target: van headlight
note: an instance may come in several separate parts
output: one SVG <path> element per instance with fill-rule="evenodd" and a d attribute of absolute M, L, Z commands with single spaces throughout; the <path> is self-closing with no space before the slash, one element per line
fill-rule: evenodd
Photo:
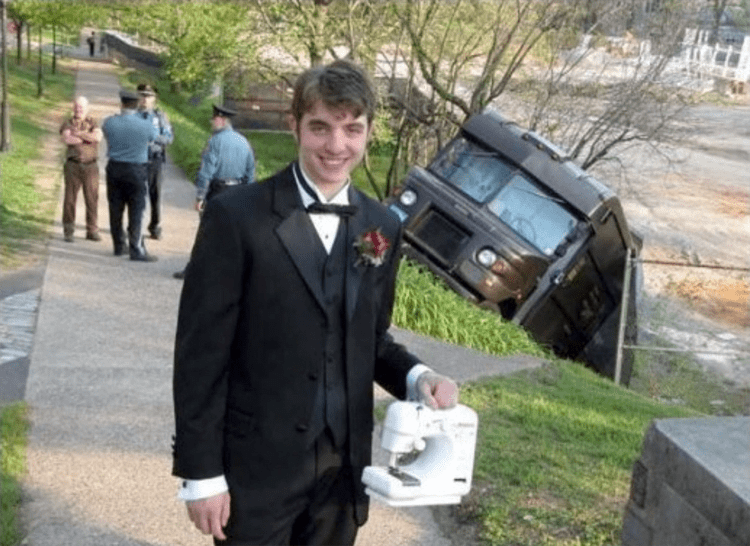
<path fill-rule="evenodd" d="M 476 257 L 479 264 L 487 268 L 491 268 L 493 264 L 494 264 L 498 257 L 496 253 L 492 249 L 488 248 L 484 248 L 478 252 Z"/>
<path fill-rule="evenodd" d="M 417 200 L 417 196 L 416 192 L 410 189 L 406 189 L 400 194 L 399 198 L 399 202 L 403 205 L 407 207 L 411 207 L 415 204 Z"/>

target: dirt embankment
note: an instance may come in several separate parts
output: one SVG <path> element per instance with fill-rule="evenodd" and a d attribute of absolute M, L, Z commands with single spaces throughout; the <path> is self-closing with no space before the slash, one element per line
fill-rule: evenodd
<path fill-rule="evenodd" d="M 733 382 L 750 387 L 750 103 L 746 100 L 729 107 L 704 105 L 692 108 L 687 119 L 688 135 L 680 147 L 665 150 L 672 161 L 668 168 L 646 152 L 635 152 L 625 159 L 629 170 L 629 182 L 616 189 L 621 197 L 628 221 L 644 238 L 643 296 L 653 311 L 655 300 L 676 305 L 667 319 L 669 329 L 679 332 L 677 343 L 687 347 L 702 347 L 709 337 L 718 341 L 715 355 L 698 359 Z M 726 358 L 718 356 L 723 351 Z"/>

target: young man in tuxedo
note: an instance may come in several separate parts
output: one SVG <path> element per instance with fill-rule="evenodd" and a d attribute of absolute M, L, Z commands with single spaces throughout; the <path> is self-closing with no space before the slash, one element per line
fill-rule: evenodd
<path fill-rule="evenodd" d="M 353 545 L 358 529 L 367 520 L 368 500 L 361 482 L 362 469 L 370 463 L 373 422 L 373 380 L 399 398 L 417 398 L 436 408 L 450 408 L 458 401 L 458 388 L 453 381 L 432 371 L 388 335 L 402 226 L 383 206 L 352 187 L 350 175 L 365 153 L 376 105 L 375 89 L 365 71 L 347 60 L 306 70 L 295 83 L 290 124 L 298 144 L 298 160 L 267 180 L 257 184 L 232 187 L 206 204 L 181 296 L 175 351 L 174 390 L 176 425 L 173 474 L 183 479 L 180 497 L 186 500 L 189 517 L 200 531 L 213 535 L 216 544 L 246 545 L 277 544 Z"/>

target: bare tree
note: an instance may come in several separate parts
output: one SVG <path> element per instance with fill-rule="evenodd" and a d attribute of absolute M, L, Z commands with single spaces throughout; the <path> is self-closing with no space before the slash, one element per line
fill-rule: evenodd
<path fill-rule="evenodd" d="M 710 0 L 710 6 L 712 18 L 711 39 L 711 43 L 716 44 L 719 40 L 719 30 L 721 25 L 722 19 L 728 4 L 728 0 Z"/>
<path fill-rule="evenodd" d="M 605 40 L 591 36 L 591 40 L 583 40 L 577 48 L 551 58 L 547 67 L 535 80 L 527 85 L 533 100 L 528 102 L 523 121 L 531 128 L 543 134 L 564 148 L 581 167 L 588 169 L 601 162 L 619 162 L 618 153 L 630 147 L 643 145 L 658 153 L 662 145 L 676 139 L 678 123 L 688 103 L 689 93 L 669 80 L 669 69 L 673 54 L 678 51 L 688 19 L 681 9 L 670 10 L 663 6 L 642 19 L 641 31 L 650 40 L 625 39 Z M 620 4 L 620 13 L 613 9 L 613 3 L 602 0 L 603 7 L 609 4 L 608 17 L 632 18 L 632 5 Z M 552 42 L 551 50 L 562 51 L 557 42 L 561 39 L 555 32 L 547 36 Z"/>
<path fill-rule="evenodd" d="M 420 122 L 418 129 L 406 125 L 403 140 L 417 141 L 431 152 L 468 117 L 491 105 L 562 146 L 584 169 L 616 157 L 619 149 L 639 141 L 656 147 L 668 133 L 685 103 L 680 94 L 661 80 L 683 35 L 686 18 L 679 1 L 661 1 L 659 8 L 643 14 L 644 3 L 633 0 L 571 0 L 565 3 L 551 0 L 527 0 L 461 1 L 446 3 L 439 0 L 405 0 L 398 9 L 408 40 L 408 51 L 404 48 L 405 65 L 418 67 L 408 81 L 422 90 L 433 104 L 430 116 L 412 117 Z M 614 28 L 620 26 L 649 37 L 650 43 L 633 40 L 612 46 L 601 35 L 589 34 L 603 27 Z M 636 44 L 632 52 L 625 46 Z"/>
<path fill-rule="evenodd" d="M 381 71 L 389 70 L 389 97 L 393 115 L 391 126 L 395 135 L 391 166 L 386 185 L 388 193 L 396 185 L 410 165 L 424 163 L 456 132 L 458 126 L 473 114 L 479 112 L 505 92 L 516 74 L 530 59 L 536 57 L 542 38 L 553 29 L 568 27 L 579 7 L 579 0 L 560 2 L 551 0 L 489 1 L 459 0 L 450 3 L 439 0 L 407 0 L 393 4 L 399 19 L 399 31 L 384 52 L 386 60 L 378 65 Z"/>
<path fill-rule="evenodd" d="M 566 148 L 584 168 L 615 158 L 622 147 L 641 141 L 658 148 L 685 102 L 661 80 L 681 38 L 686 18 L 681 0 L 650 2 L 639 0 L 409 0 L 382 3 L 374 0 L 339 0 L 322 7 L 313 0 L 294 0 L 282 4 L 265 0 L 255 0 L 266 43 L 275 45 L 299 70 L 328 58 L 347 54 L 368 66 L 385 85 L 386 113 L 378 118 L 390 143 L 391 165 L 385 192 L 389 192 L 412 164 L 425 164 L 468 117 L 491 105 L 521 122 Z M 649 38 L 651 46 L 636 46 L 634 51 L 626 51 L 635 41 L 611 45 L 599 31 L 629 30 L 633 37 Z M 271 61 L 263 68 L 289 75 L 293 70 Z"/>
<path fill-rule="evenodd" d="M 292 0 L 281 3 L 270 0 L 253 0 L 253 5 L 260 17 L 260 32 L 268 38 L 267 45 L 275 46 L 299 69 L 321 64 L 326 54 L 333 51 L 337 44 L 335 26 L 331 18 L 328 2 L 317 0 Z M 264 66 L 272 72 L 278 70 L 278 63 L 268 62 Z"/>

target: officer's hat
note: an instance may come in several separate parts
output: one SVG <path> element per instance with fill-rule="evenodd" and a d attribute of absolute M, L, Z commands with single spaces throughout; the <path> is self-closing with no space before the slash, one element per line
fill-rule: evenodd
<path fill-rule="evenodd" d="M 139 95 L 135 92 L 125 89 L 121 89 L 119 93 L 120 100 L 124 102 L 139 101 Z"/>
<path fill-rule="evenodd" d="M 238 114 L 236 111 L 231 109 L 224 106 L 219 106 L 213 103 L 213 116 L 217 116 L 226 117 L 230 118 Z"/>
<path fill-rule="evenodd" d="M 155 96 L 157 92 L 156 88 L 153 88 L 151 85 L 142 83 L 137 86 L 137 90 L 140 95 L 145 96 Z"/>

